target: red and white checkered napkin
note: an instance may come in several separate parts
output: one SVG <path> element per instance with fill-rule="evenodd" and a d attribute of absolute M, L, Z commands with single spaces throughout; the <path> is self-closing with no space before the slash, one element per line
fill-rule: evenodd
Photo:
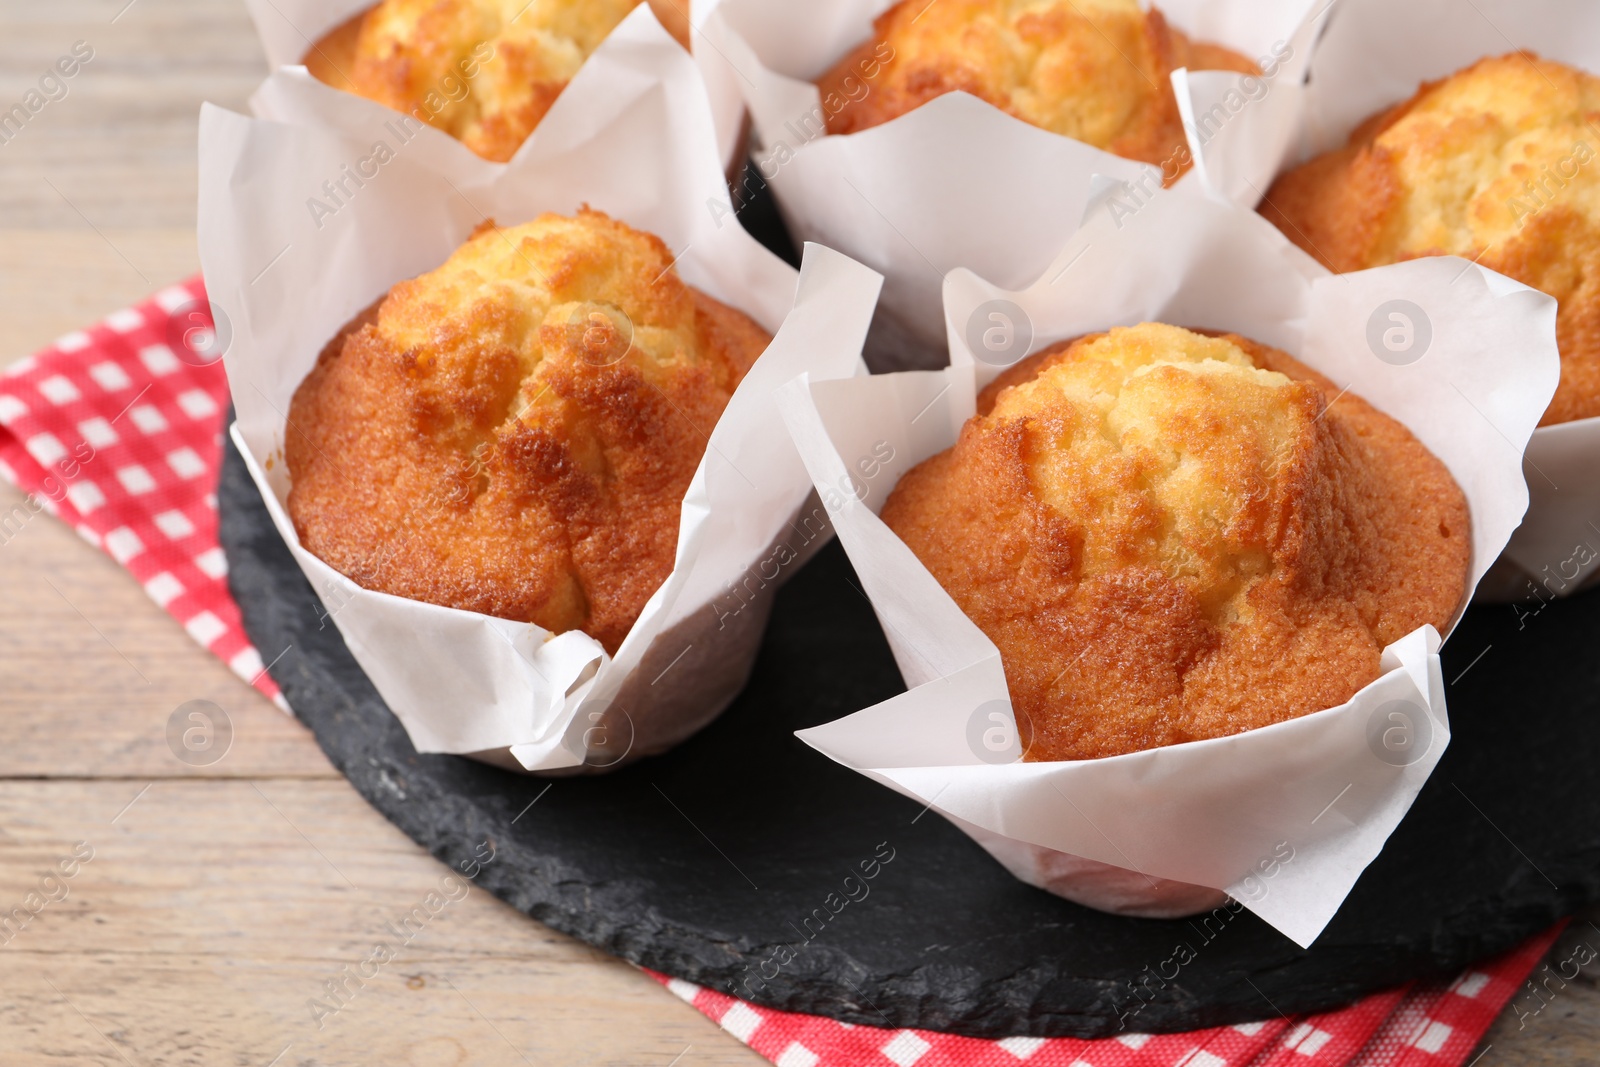
<path fill-rule="evenodd" d="M 185 336 L 210 327 L 202 284 L 197 278 L 59 341 L 43 352 L 13 364 L 0 377 L 0 473 L 29 494 L 25 503 L 0 516 L 0 544 L 25 534 L 26 523 L 41 509 L 56 515 L 127 568 L 192 637 L 282 706 L 282 698 L 244 632 L 226 580 L 226 561 L 217 537 L 217 488 L 228 388 L 220 362 L 203 362 L 184 343 Z M 1049 1067 L 1458 1067 L 1557 936 L 1555 929 L 1443 986 L 1417 986 L 1374 995 L 1343 1011 L 1173 1035 L 1126 1035 L 1098 1041 L 1022 1038 L 988 1041 L 921 1031 L 878 1029 L 763 1009 L 661 974 L 655 978 L 779 1067 Z"/>
<path fill-rule="evenodd" d="M 1126 1034 L 1099 1040 L 1017 1037 L 991 1041 L 926 1031 L 880 1029 L 758 1007 L 678 979 L 651 975 L 778 1067 L 1040 1067 L 1461 1067 L 1501 1009 L 1515 994 L 1560 933 L 1560 925 L 1500 957 L 1474 967 L 1448 985 L 1414 985 L 1368 997 L 1341 1011 L 1167 1035 Z"/>
<path fill-rule="evenodd" d="M 0 473 L 29 494 L 21 508 L 0 516 L 0 544 L 22 534 L 21 524 L 42 508 L 73 526 L 82 537 L 120 562 L 197 642 L 224 660 L 234 671 L 281 704 L 279 693 L 242 628 L 239 612 L 226 583 L 226 561 L 218 539 L 217 496 L 223 425 L 230 394 L 220 360 L 204 362 L 182 343 L 186 334 L 211 322 L 199 278 L 161 291 L 137 307 L 121 310 L 89 329 L 68 334 L 40 353 L 9 365 L 0 381 Z"/>

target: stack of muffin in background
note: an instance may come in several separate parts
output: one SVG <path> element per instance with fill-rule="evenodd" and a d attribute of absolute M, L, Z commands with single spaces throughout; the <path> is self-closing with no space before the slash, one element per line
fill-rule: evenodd
<path fill-rule="evenodd" d="M 727 706 L 748 677 L 775 588 L 836 528 L 887 628 L 909 692 L 802 736 L 826 754 L 934 807 L 1025 880 L 1096 907 L 1139 915 L 1186 915 L 1230 892 L 1302 945 L 1314 940 L 1415 798 L 1450 737 L 1437 651 L 1487 573 L 1501 596 L 1572 593 L 1600 560 L 1600 481 L 1590 470 L 1600 424 L 1600 190 L 1592 165 L 1600 122 L 1600 56 L 1581 53 L 1586 10 L 1548 1 L 1522 22 L 1529 53 L 1493 48 L 1443 0 L 1397 14 L 1370 0 L 1325 4 L 1195 0 L 1166 12 L 1128 0 L 865 0 L 814 14 L 784 0 L 382 3 L 265 4 L 256 16 L 278 68 L 252 103 L 263 122 L 209 110 L 203 122 L 201 240 L 209 291 L 236 326 L 228 364 L 241 444 L 280 528 L 361 662 L 422 751 L 456 752 L 543 774 L 602 770 L 678 745 Z M 745 236 L 733 213 L 763 183 L 807 253 L 799 275 Z M 1296 859 L 1259 901 L 1240 890 L 1284 841 Z M 1350 817 L 1308 827 L 1332 778 L 1350 782 Z M 629 748 L 598 750 L 593 736 L 625 721 Z M 1424 749 L 1388 751 L 1395 715 Z"/>

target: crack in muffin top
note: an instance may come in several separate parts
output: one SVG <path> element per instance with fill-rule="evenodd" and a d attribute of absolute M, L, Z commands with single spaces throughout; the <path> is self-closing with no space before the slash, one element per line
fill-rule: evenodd
<path fill-rule="evenodd" d="M 1236 335 L 1207 336 L 1165 324 L 1148 323 L 1056 345 L 1010 369 L 985 390 L 954 446 L 906 473 L 881 515 L 999 650 L 1030 760 L 1093 758 L 1234 733 L 1341 704 L 1377 676 L 1382 648 L 1423 624 L 1446 627 L 1464 596 L 1471 542 L 1466 500 L 1446 468 L 1396 421 L 1327 382 L 1288 356 Z"/>
<path fill-rule="evenodd" d="M 1560 384 L 1541 426 L 1600 415 L 1600 162 L 1600 78 L 1526 52 L 1484 59 L 1444 79 L 1422 86 L 1414 97 L 1369 119 L 1352 134 L 1349 142 L 1282 175 L 1267 193 L 1260 211 L 1293 241 L 1333 271 L 1361 270 L 1425 256 L 1454 255 L 1471 259 L 1558 299 L 1557 337 L 1562 359 Z"/>
<path fill-rule="evenodd" d="M 305 65 L 320 80 L 399 110 L 455 136 L 481 157 L 501 162 L 511 159 L 589 56 L 640 0 L 423 0 L 384 0 L 331 33 L 308 52 Z"/>
<path fill-rule="evenodd" d="M 582 628 L 613 652 L 673 565 L 682 500 L 725 405 L 770 338 L 751 319 L 682 282 L 663 241 L 587 208 L 573 218 L 547 214 L 525 225 L 502 229 L 488 222 L 438 269 L 399 285 L 331 341 L 293 398 L 285 444 L 292 480 L 288 510 L 307 549 L 366 588 L 539 625 L 556 633 Z"/>
<path fill-rule="evenodd" d="M 818 81 L 825 96 L 834 92 L 843 104 L 828 119 L 829 133 L 853 133 L 893 119 L 944 93 L 963 90 L 1030 124 L 1130 158 L 1158 165 L 1173 162 L 1169 182 L 1187 169 L 1186 139 L 1170 82 L 1171 71 L 1183 66 L 1260 74 L 1254 62 L 1220 46 L 1191 41 L 1169 25 L 1158 10 L 1143 11 L 1136 0 L 938 0 L 904 0 L 876 19 L 874 36 Z"/>

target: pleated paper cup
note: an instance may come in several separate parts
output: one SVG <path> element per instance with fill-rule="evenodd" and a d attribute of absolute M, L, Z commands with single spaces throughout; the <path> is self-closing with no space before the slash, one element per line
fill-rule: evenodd
<path fill-rule="evenodd" d="M 1312 61 L 1301 124 L 1284 144 L 1281 170 L 1346 143 L 1351 132 L 1367 118 L 1413 96 L 1422 83 L 1443 78 L 1485 57 L 1522 49 L 1600 76 L 1600 6 L 1576 0 L 1412 0 L 1399 4 L 1383 0 L 1340 0 Z M 1527 479 L 1531 500 L 1526 519 L 1508 543 L 1504 555 L 1479 588 L 1478 600 L 1517 601 L 1518 614 L 1531 615 L 1550 599 L 1569 595 L 1600 580 L 1600 418 L 1588 418 L 1537 429 L 1527 447 Z M 1255 205 L 1269 186 L 1262 184 L 1254 198 L 1239 201 Z M 1589 146 L 1600 153 L 1600 133 Z"/>
<path fill-rule="evenodd" d="M 849 135 L 826 135 L 825 121 L 843 102 L 823 98 L 812 82 L 872 35 L 872 20 L 892 5 L 888 0 L 836 0 L 798 5 L 784 0 L 725 0 L 705 23 L 707 68 L 721 61 L 728 69 L 720 78 L 743 93 L 752 119 L 752 160 L 797 238 L 829 244 L 884 274 L 884 292 L 866 357 L 874 370 L 933 368 L 946 362 L 940 284 L 950 269 L 968 268 L 1003 285 L 1018 287 L 1031 283 L 1080 223 L 1096 173 L 1159 189 L 1163 169 L 1124 159 L 1070 138 L 1033 127 L 964 92 L 946 94 L 890 122 Z M 1199 40 L 1220 43 L 1256 60 L 1268 78 L 1221 72 L 1174 72 L 1174 86 L 1186 124 L 1195 171 L 1208 170 L 1212 184 L 1254 199 L 1276 171 L 1286 139 L 1299 123 L 1303 79 L 1328 0 L 1177 0 L 1158 5 L 1175 26 Z M 870 94 L 877 67 L 869 62 L 860 72 L 861 92 Z M 1166 168 L 1169 178 L 1181 170 L 1180 158 Z M 1178 187 L 1196 185 L 1193 171 Z"/>
<path fill-rule="evenodd" d="M 352 106 L 344 99 L 353 95 L 320 82 L 306 71 L 303 59 L 326 34 L 376 5 L 376 0 L 245 0 L 272 72 L 250 101 L 255 116 L 281 122 L 329 123 L 358 134 L 371 133 L 400 118 L 400 112 L 357 96 L 366 107 Z M 719 155 L 726 171 L 737 174 L 744 161 L 746 128 L 744 103 L 736 87 L 726 77 L 726 64 L 707 56 L 708 45 L 701 29 L 721 0 L 648 0 L 632 13 L 629 18 L 686 22 L 691 49 L 702 71 L 713 111 Z M 584 101 L 564 91 L 551 109 L 585 111 Z M 440 85 L 433 90 L 443 99 L 460 92 L 461 83 Z M 425 134 L 453 140 L 450 135 L 431 128 Z"/>
<path fill-rule="evenodd" d="M 1168 917 L 1203 911 L 1230 896 L 1304 947 L 1314 941 L 1409 808 L 1449 742 L 1450 727 L 1438 657 L 1440 633 L 1425 625 L 1383 649 L 1380 674 L 1345 704 L 1239 734 L 1094 760 L 1023 762 L 999 652 L 876 514 L 903 473 L 954 443 L 982 388 L 1010 363 L 1059 340 L 1149 320 L 1237 333 L 1286 351 L 1405 425 L 1447 466 L 1467 497 L 1472 521 L 1470 592 L 1517 526 L 1527 502 L 1520 455 L 1558 380 L 1550 298 L 1460 259 L 1428 259 L 1342 277 L 1329 274 L 1252 211 L 1172 193 L 1156 194 L 1130 215 L 1107 209 L 1131 191 L 1109 187 L 1080 231 L 1031 287 L 1010 291 L 963 270 L 952 272 L 943 289 L 951 367 L 842 381 L 796 380 L 780 394 L 784 416 L 887 636 L 910 691 L 866 710 L 797 735 L 826 755 L 943 814 L 1022 880 L 1092 907 L 1123 914 Z M 1381 335 L 1395 309 L 1410 317 L 1413 346 L 1398 359 Z"/>
<path fill-rule="evenodd" d="M 324 603 L 324 618 L 307 626 L 333 622 L 420 752 L 468 754 L 527 771 L 601 770 L 672 746 L 726 708 L 748 677 L 778 579 L 767 572 L 775 554 L 792 563 L 820 546 L 824 537 L 791 518 L 808 511 L 812 488 L 792 443 L 779 425 L 772 390 L 801 371 L 829 380 L 864 372 L 859 355 L 880 283 L 875 273 L 828 249 L 809 247 L 799 275 L 759 245 L 730 217 L 710 107 L 693 61 L 646 13 L 627 22 L 582 70 L 568 93 L 587 99 L 589 111 L 553 110 L 535 139 L 507 165 L 489 164 L 446 140 L 390 136 L 379 152 L 370 139 L 329 126 L 284 125 L 206 107 L 201 116 L 200 251 L 213 309 L 232 337 L 224 358 L 238 418 L 231 430 L 282 536 Z M 730 399 L 683 501 L 674 569 L 648 602 L 614 657 L 579 630 L 556 634 L 531 625 L 373 592 L 302 548 L 285 510 L 290 480 L 284 459 L 285 421 L 296 389 L 336 332 L 397 283 L 440 266 L 487 217 L 512 226 L 549 211 L 570 215 L 586 204 L 660 238 L 677 254 L 676 269 L 685 282 L 748 314 L 776 336 Z"/>

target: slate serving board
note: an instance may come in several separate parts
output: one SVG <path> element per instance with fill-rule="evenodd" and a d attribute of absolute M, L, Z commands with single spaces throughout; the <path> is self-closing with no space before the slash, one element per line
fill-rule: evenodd
<path fill-rule="evenodd" d="M 1129 920 L 1095 913 L 1019 883 L 943 819 L 814 753 L 791 735 L 896 694 L 903 686 L 874 616 L 838 544 L 828 547 L 779 593 L 767 639 L 748 689 L 718 721 L 674 751 L 604 776 L 543 781 L 455 757 L 418 755 L 349 652 L 281 540 L 230 441 L 220 490 L 221 536 L 248 632 L 283 690 L 333 762 L 377 810 L 452 867 L 490 838 L 497 854 L 476 882 L 540 921 L 625 959 L 769 1006 L 868 1025 L 939 1029 L 979 1036 L 1087 1036 L 1191 1029 L 1332 1008 L 1408 979 L 1449 975 L 1538 931 L 1600 895 L 1600 798 L 1593 786 L 1600 763 L 1600 594 L 1553 604 L 1523 623 L 1509 607 L 1472 608 L 1443 653 L 1448 692 L 1455 739 L 1415 806 L 1313 950 L 1303 951 L 1246 912 L 1215 922 Z M 1171 973 L 1178 944 L 1195 957 L 1161 985 L 1144 970 Z M 846 883 L 865 860 L 877 876 Z"/>
<path fill-rule="evenodd" d="M 1600 636 L 1600 592 L 1548 605 L 1532 616 L 1505 606 L 1472 608 L 1443 651 L 1454 740 L 1415 806 L 1312 950 L 1303 951 L 1245 911 L 1204 922 L 1117 919 L 1023 886 L 943 819 L 818 755 L 791 735 L 900 693 L 904 685 L 842 549 L 832 544 L 779 591 L 767 638 L 747 690 L 713 725 L 675 750 L 604 776 L 542 780 L 499 770 L 459 757 L 419 755 L 352 657 L 281 540 L 230 440 L 220 485 L 221 537 L 246 628 L 292 706 L 334 763 L 377 810 L 452 867 L 490 838 L 497 854 L 476 882 L 538 920 L 627 960 L 771 1007 L 880 1027 L 930 1028 L 978 1036 L 1096 1036 L 1186 1030 L 1334 1008 L 1410 979 L 1445 977 L 1514 944 L 1600 897 Z M 740 219 L 769 246 L 794 263 L 795 252 L 759 179 L 746 183 Z"/>

